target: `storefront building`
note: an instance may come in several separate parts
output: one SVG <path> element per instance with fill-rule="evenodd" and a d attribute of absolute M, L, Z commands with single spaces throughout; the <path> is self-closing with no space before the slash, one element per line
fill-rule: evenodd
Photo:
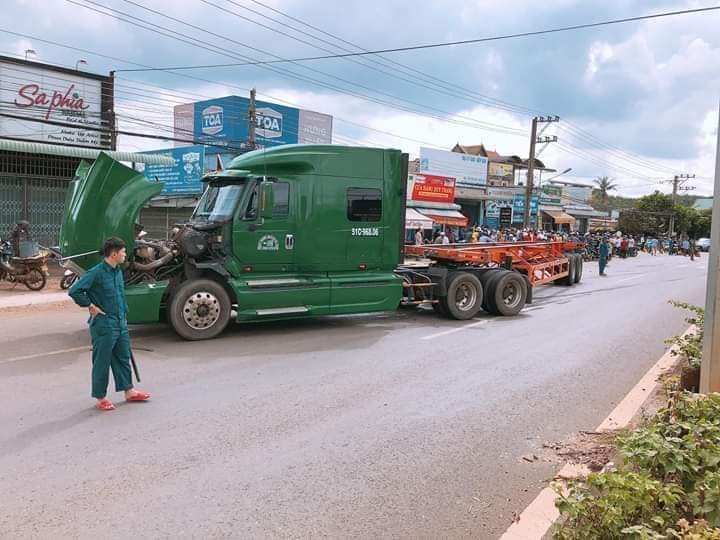
<path fill-rule="evenodd" d="M 57 242 L 64 209 L 65 194 L 81 159 L 89 159 L 83 149 L 93 150 L 95 156 L 99 150 L 115 150 L 115 140 L 112 136 L 114 123 L 113 81 L 112 77 L 0 55 L 0 101 L 3 105 L 0 114 L 0 237 L 5 237 L 20 219 L 31 222 L 31 236 L 42 245 L 53 245 Z"/>
<path fill-rule="evenodd" d="M 464 230 L 468 224 L 468 218 L 460 212 L 461 206 L 455 203 L 455 178 L 421 173 L 408 175 L 406 215 L 405 216 L 406 242 L 414 242 L 416 230 L 421 228 L 426 241 L 432 241 L 438 231 L 452 232 L 454 237 L 459 240 L 464 239 Z"/>

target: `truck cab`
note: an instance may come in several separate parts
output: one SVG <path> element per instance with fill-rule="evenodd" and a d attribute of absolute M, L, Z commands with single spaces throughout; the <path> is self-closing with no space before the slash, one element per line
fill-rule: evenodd
<path fill-rule="evenodd" d="M 163 188 L 103 154 L 91 167 L 80 174 L 71 189 L 60 238 L 64 257 L 98 250 L 106 236 L 119 236 L 125 240 L 131 258 L 125 271 L 130 323 L 141 323 L 167 320 L 181 337 L 192 340 L 215 338 L 231 321 L 250 322 L 335 314 L 361 313 L 396 309 L 402 298 L 402 281 L 395 272 L 402 255 L 407 156 L 396 150 L 316 145 L 288 145 L 243 154 L 231 162 L 227 169 L 205 176 L 205 190 L 189 222 L 176 226 L 169 241 L 135 240 L 132 230 L 140 208 Z M 82 269 L 99 261 L 99 256 L 91 253 L 75 260 Z"/>

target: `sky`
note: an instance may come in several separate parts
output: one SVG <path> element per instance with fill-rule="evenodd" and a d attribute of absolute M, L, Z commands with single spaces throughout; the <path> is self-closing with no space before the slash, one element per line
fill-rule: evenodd
<path fill-rule="evenodd" d="M 258 66 L 237 66 L 170 73 L 165 71 L 117 73 L 116 97 L 121 129 L 168 134 L 174 104 L 233 94 L 247 96 L 251 87 L 257 88 L 259 99 L 333 114 L 335 142 L 399 148 L 416 157 L 422 145 L 450 150 L 455 144 L 481 144 L 504 155 L 527 156 L 532 115 L 560 116 L 542 135 L 557 135 L 559 141 L 543 148 L 539 158 L 558 172 L 572 168 L 563 178 L 584 183 L 605 175 L 617 182 L 619 195 L 637 196 L 657 190 L 668 192 L 673 174 L 696 174 L 694 194 L 712 193 L 720 91 L 720 10 L 547 35 L 371 56 Z M 35 50 L 34 60 L 68 66 L 86 59 L 85 70 L 101 73 L 144 65 L 156 67 L 211 64 L 302 57 L 486 37 L 715 5 L 707 0 L 664 1 L 624 0 L 473 1 L 341 0 L 332 3 L 297 0 L 4 0 L 0 29 L 0 54 L 23 56 L 26 49 Z M 153 150 L 173 143 L 120 136 L 121 150 Z M 122 116 L 140 117 L 163 127 L 134 124 Z"/>

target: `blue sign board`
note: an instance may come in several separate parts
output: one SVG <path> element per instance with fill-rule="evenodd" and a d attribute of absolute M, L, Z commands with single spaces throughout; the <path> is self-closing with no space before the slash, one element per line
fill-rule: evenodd
<path fill-rule="evenodd" d="M 525 195 L 521 194 L 515 194 L 513 198 L 513 224 L 518 224 L 522 225 L 524 221 Z M 539 196 L 531 196 L 530 213 L 530 219 L 531 225 L 536 225 L 537 221 L 539 202 Z"/>
<path fill-rule="evenodd" d="M 193 122 L 194 139 L 207 145 L 207 153 L 231 153 L 238 154 L 246 150 L 249 131 L 249 99 L 237 95 L 194 103 Z M 259 146 L 264 147 L 298 143 L 299 123 L 300 111 L 297 109 L 260 101 L 256 101 L 256 142 Z"/>
<path fill-rule="evenodd" d="M 148 154 L 158 154 L 172 157 L 175 161 L 175 166 L 156 165 L 146 164 L 144 170 L 145 176 L 152 181 L 156 179 L 164 183 L 164 194 L 190 194 L 203 193 L 202 177 L 204 173 L 205 147 L 198 145 L 156 151 L 142 152 Z"/>

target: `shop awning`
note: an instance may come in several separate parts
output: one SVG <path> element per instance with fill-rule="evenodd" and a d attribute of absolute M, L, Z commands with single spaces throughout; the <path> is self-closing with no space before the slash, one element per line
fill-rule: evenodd
<path fill-rule="evenodd" d="M 576 221 L 576 219 L 570 215 L 562 211 L 542 210 L 542 213 L 553 219 L 556 224 L 574 224 Z"/>
<path fill-rule="evenodd" d="M 118 161 L 142 163 L 155 165 L 174 166 L 176 162 L 172 157 L 160 154 L 149 154 L 95 149 L 57 145 L 51 144 L 0 139 L 0 150 L 70 157 L 93 160 L 97 159 L 101 151 Z"/>
<path fill-rule="evenodd" d="M 419 228 L 426 229 L 433 229 L 433 220 L 430 218 L 411 208 L 406 208 L 405 221 L 405 229 L 415 229 Z"/>
<path fill-rule="evenodd" d="M 447 225 L 461 227 L 466 227 L 468 223 L 468 218 L 458 211 L 454 210 L 428 209 L 420 209 L 421 213 L 428 217 L 434 222 L 441 225 Z"/>

